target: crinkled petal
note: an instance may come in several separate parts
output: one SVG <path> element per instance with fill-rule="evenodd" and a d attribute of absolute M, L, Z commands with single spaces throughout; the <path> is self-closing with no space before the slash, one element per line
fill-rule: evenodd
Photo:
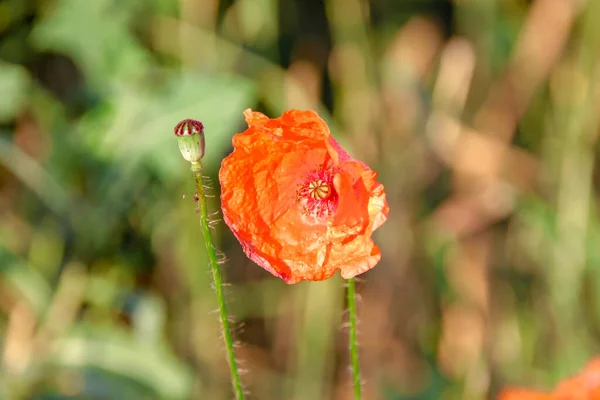
<path fill-rule="evenodd" d="M 343 246 L 339 251 L 340 257 L 336 262 L 340 263 L 341 276 L 346 279 L 350 279 L 371 269 L 380 261 L 381 257 L 380 249 L 376 246 L 372 240 L 363 236 L 357 236 L 354 240 L 343 245 Z M 346 255 L 345 260 L 343 255 Z"/>
<path fill-rule="evenodd" d="M 233 137 L 234 152 L 223 160 L 219 175 L 222 191 L 221 198 L 224 220 L 234 233 L 248 257 L 268 271 L 288 283 L 295 283 L 301 280 L 321 280 L 329 278 L 339 269 L 345 278 L 357 275 L 375 266 L 381 257 L 379 249 L 371 239 L 371 235 L 387 218 L 388 209 L 383 186 L 376 182 L 376 174 L 363 163 L 352 159 L 331 136 L 327 124 L 312 111 L 286 111 L 280 118 L 271 119 L 260 113 L 247 110 L 244 113 L 249 129 Z M 325 185 L 326 192 L 310 192 L 319 185 Z"/>

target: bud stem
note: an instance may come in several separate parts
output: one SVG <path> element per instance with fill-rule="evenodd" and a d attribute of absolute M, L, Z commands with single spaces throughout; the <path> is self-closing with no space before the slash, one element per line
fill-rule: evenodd
<path fill-rule="evenodd" d="M 233 343 L 232 335 L 230 329 L 227 315 L 226 304 L 223 289 L 223 283 L 209 225 L 206 201 L 202 177 L 202 166 L 200 162 L 191 162 L 191 170 L 194 175 L 200 211 L 200 220 L 207 251 L 213 276 L 218 305 L 219 316 L 225 344 L 233 389 L 237 400 L 243 400 L 245 397 L 239 374 Z"/>

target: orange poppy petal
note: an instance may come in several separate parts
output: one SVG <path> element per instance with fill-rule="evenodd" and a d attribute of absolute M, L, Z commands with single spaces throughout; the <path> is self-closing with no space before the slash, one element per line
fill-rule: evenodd
<path fill-rule="evenodd" d="M 249 129 L 233 137 L 234 152 L 223 160 L 219 174 L 222 192 L 221 197 L 224 220 L 234 233 L 248 257 L 274 275 L 289 283 L 295 283 L 301 280 L 321 280 L 329 278 L 338 270 L 346 277 L 354 276 L 375 266 L 381 255 L 371 239 L 372 232 L 387 220 L 388 209 L 383 186 L 375 180 L 378 175 L 361 162 L 352 159 L 331 136 L 327 125 L 312 111 L 287 111 L 279 118 L 272 119 L 247 109 L 244 113 Z"/>
<path fill-rule="evenodd" d="M 553 400 L 552 396 L 548 394 L 531 390 L 521 389 L 508 389 L 500 393 L 498 400 Z"/>
<path fill-rule="evenodd" d="M 595 359 L 588 363 L 579 375 L 572 377 L 561 382 L 556 388 L 553 394 L 556 399 L 563 400 L 600 400 L 600 359 Z"/>
<path fill-rule="evenodd" d="M 576 378 L 571 378 L 561 382 L 555 389 L 552 394 L 554 399 L 559 400 L 588 400 L 588 391 L 583 384 L 583 380 Z"/>

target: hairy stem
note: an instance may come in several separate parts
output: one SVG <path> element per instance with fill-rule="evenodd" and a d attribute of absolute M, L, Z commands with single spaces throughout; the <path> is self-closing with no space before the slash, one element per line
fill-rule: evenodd
<path fill-rule="evenodd" d="M 352 377 L 354 389 L 354 400 L 360 400 L 362 396 L 360 370 L 358 350 L 357 329 L 356 297 L 355 284 L 355 279 L 351 277 L 348 281 L 347 298 L 348 302 L 349 322 L 349 348 L 351 360 Z"/>
<path fill-rule="evenodd" d="M 231 331 L 229 325 L 223 288 L 223 284 L 217 257 L 210 230 L 204 189 L 202 177 L 202 165 L 199 163 L 192 163 L 191 169 L 194 174 L 200 212 L 200 220 L 204 238 L 210 262 L 218 304 L 219 314 L 227 355 L 233 389 L 237 400 L 243 400 L 245 397 L 238 370 Z"/>

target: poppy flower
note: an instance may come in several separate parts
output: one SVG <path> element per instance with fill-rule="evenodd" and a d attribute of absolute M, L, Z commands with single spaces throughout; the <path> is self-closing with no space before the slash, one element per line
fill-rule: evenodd
<path fill-rule="evenodd" d="M 244 133 L 234 135 L 232 142 L 235 150 L 223 160 L 219 174 L 223 218 L 239 241 L 246 255 L 265 270 L 291 284 L 304 280 L 318 281 L 330 278 L 340 269 L 342 277 L 348 279 L 373 268 L 381 258 L 380 251 L 371 238 L 372 233 L 387 220 L 388 210 L 383 184 L 376 182 L 377 174 L 361 162 L 350 157 L 332 136 L 325 122 L 313 111 L 291 110 L 274 119 L 249 109 L 243 112 L 249 128 Z"/>
<path fill-rule="evenodd" d="M 580 374 L 564 380 L 558 384 L 551 394 L 546 394 L 539 392 L 521 389 L 508 389 L 501 393 L 497 400 L 593 400 L 600 400 L 600 358 L 596 358 L 587 364 Z"/>
<path fill-rule="evenodd" d="M 508 389 L 499 394 L 498 400 L 552 400 L 553 398 L 550 394 L 524 389 Z"/>
<path fill-rule="evenodd" d="M 578 375 L 569 379 L 565 380 L 558 385 L 554 392 L 554 398 L 557 400 L 600 400 L 600 359 L 594 359 L 586 365 L 582 372 Z"/>

